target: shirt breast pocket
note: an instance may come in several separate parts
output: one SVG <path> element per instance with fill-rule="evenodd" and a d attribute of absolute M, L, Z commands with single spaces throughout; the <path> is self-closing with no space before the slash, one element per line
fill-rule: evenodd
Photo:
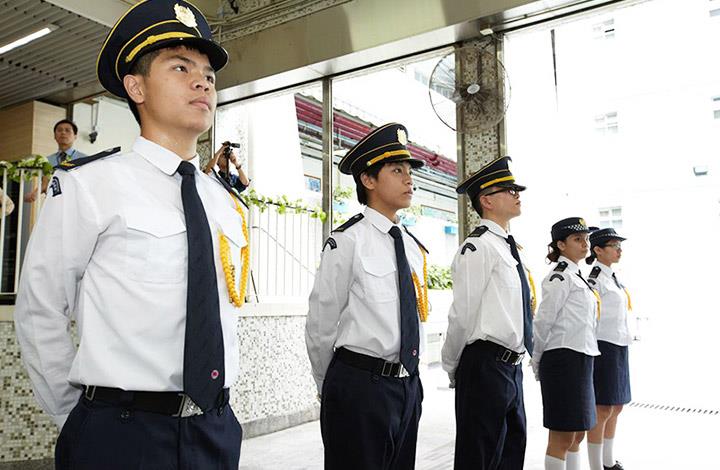
<path fill-rule="evenodd" d="M 185 222 L 182 214 L 171 212 L 149 212 L 145 209 L 138 208 L 127 213 L 125 217 L 127 228 L 126 237 L 127 271 L 130 278 L 137 281 L 153 283 L 177 283 L 186 279 L 187 273 L 187 243 Z"/>
<path fill-rule="evenodd" d="M 361 262 L 363 270 L 363 290 L 365 295 L 369 300 L 377 302 L 387 302 L 396 300 L 398 296 L 397 278 L 395 266 L 390 259 L 383 257 L 364 257 Z"/>
<path fill-rule="evenodd" d="M 497 266 L 498 284 L 507 289 L 521 289 L 521 284 L 519 274 L 517 268 L 517 261 L 511 257 L 501 256 Z"/>

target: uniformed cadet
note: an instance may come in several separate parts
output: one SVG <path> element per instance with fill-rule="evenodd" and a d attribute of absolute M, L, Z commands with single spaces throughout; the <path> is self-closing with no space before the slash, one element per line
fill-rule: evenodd
<path fill-rule="evenodd" d="M 456 420 L 455 469 L 523 469 L 526 443 L 526 419 L 524 406 L 522 361 L 526 352 L 532 350 L 532 324 L 531 293 L 526 271 L 519 256 L 518 246 L 509 231 L 509 221 L 521 214 L 520 193 L 527 188 L 517 184 L 509 168 L 510 157 L 502 157 L 490 163 L 458 185 L 457 193 L 467 193 L 473 207 L 481 217 L 480 224 L 460 246 L 452 264 L 453 302 L 449 313 L 447 334 L 442 351 L 442 364 L 455 388 L 455 414 Z"/>
<path fill-rule="evenodd" d="M 578 266 L 579 261 L 586 257 L 588 250 L 588 227 L 582 218 L 572 217 L 561 220 L 552 226 L 548 260 L 556 263 L 542 283 L 542 299 L 534 320 L 534 350 L 531 363 L 536 376 L 540 380 L 543 404 L 543 416 L 544 426 L 549 429 L 548 445 L 545 459 L 545 469 L 550 470 L 580 470 L 579 446 L 585 431 L 592 428 L 596 421 L 593 381 L 593 357 L 599 354 L 595 333 L 596 320 L 599 313 L 599 301 L 595 292 L 583 277 Z"/>
<path fill-rule="evenodd" d="M 391 123 L 376 129 L 361 140 L 348 152 L 339 164 L 340 172 L 354 176 L 359 203 L 367 205 L 366 209 L 335 230 L 324 244 L 321 261 L 309 299 L 309 310 L 306 328 L 306 341 L 313 374 L 321 401 L 321 429 L 324 446 L 325 468 L 331 470 L 401 470 L 414 468 L 418 424 L 421 413 L 422 389 L 418 372 L 422 327 L 420 321 L 427 316 L 427 295 L 425 275 L 425 248 L 399 221 L 397 211 L 410 206 L 413 193 L 412 169 L 422 166 L 423 162 L 412 157 L 407 148 L 407 131 L 403 125 Z"/>
<path fill-rule="evenodd" d="M 613 448 L 618 416 L 624 405 L 631 401 L 631 394 L 629 372 L 628 347 L 632 340 L 628 324 L 628 314 L 631 307 L 631 300 L 628 292 L 613 271 L 612 266 L 620 260 L 622 253 L 621 243 L 626 239 L 617 234 L 612 227 L 591 232 L 590 236 L 591 252 L 586 262 L 593 265 L 587 280 L 597 291 L 601 299 L 602 311 L 596 331 L 600 355 L 594 359 L 594 382 L 597 416 L 597 425 L 588 432 L 588 451 L 591 470 L 623 470 L 623 466 L 614 459 Z"/>
<path fill-rule="evenodd" d="M 53 177 L 50 193 L 28 246 L 15 312 L 16 329 L 22 353 L 38 402 L 62 430 L 56 445 L 56 469 L 238 469 L 242 430 L 229 405 L 229 388 L 238 375 L 239 355 L 236 327 L 238 298 L 236 283 L 231 281 L 240 250 L 246 243 L 236 200 L 219 180 L 200 172 L 195 140 L 211 126 L 216 105 L 215 72 L 227 63 L 227 52 L 212 40 L 210 29 L 201 12 L 183 0 L 150 0 L 137 3 L 124 14 L 110 32 L 99 53 L 97 71 L 100 82 L 108 91 L 127 100 L 141 127 L 141 135 L 127 153 L 107 152 L 63 164 Z M 71 317 L 78 319 L 79 349 L 74 347 L 69 327 Z"/>

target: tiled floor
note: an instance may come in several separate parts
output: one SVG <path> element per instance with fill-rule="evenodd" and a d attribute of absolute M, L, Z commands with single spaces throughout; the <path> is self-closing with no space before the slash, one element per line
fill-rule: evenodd
<path fill-rule="evenodd" d="M 720 423 L 720 413 L 710 413 L 720 409 L 720 395 L 710 396 L 705 390 L 696 390 L 692 383 L 669 376 L 667 370 L 674 369 L 674 365 L 657 363 L 651 345 L 640 344 L 633 347 L 633 367 L 634 381 L 640 385 L 633 391 L 636 403 L 676 406 L 687 410 L 669 410 L 639 406 L 627 406 L 620 418 L 616 440 L 616 456 L 628 470 L 719 470 L 720 466 L 717 451 Z M 426 395 L 418 440 L 417 470 L 452 469 L 454 439 L 454 392 L 446 387 L 446 376 L 438 366 L 421 371 Z M 322 446 L 318 422 L 313 422 L 276 433 L 247 440 L 243 444 L 240 469 L 245 470 L 274 470 L 280 468 L 291 470 L 322 469 Z M 542 470 L 547 436 L 547 432 L 542 426 L 542 412 L 539 386 L 526 366 L 525 386 L 526 408 L 528 419 L 528 441 L 525 470 Z M 582 446 L 583 469 L 587 469 L 586 446 Z M 703 368 L 708 365 L 690 363 L 685 366 Z"/>

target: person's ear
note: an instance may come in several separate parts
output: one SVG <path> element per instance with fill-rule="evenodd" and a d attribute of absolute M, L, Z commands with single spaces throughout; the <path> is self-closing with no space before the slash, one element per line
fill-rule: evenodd
<path fill-rule="evenodd" d="M 566 243 L 563 241 L 558 241 L 557 244 L 558 248 L 560 251 L 564 251 L 566 248 Z"/>
<path fill-rule="evenodd" d="M 375 178 L 364 172 L 360 176 L 361 183 L 362 183 L 366 190 L 370 190 L 371 191 L 375 189 L 376 187 L 377 182 L 376 178 Z"/>
<path fill-rule="evenodd" d="M 145 90 L 144 77 L 140 75 L 134 75 L 128 74 L 123 77 L 123 84 L 127 93 L 129 97 L 136 105 L 139 104 L 144 103 L 145 99 Z"/>

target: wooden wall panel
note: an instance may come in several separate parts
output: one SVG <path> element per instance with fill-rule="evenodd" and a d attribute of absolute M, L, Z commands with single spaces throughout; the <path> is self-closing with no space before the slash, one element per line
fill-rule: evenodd
<path fill-rule="evenodd" d="M 6 109 L 0 111 L 0 160 L 14 161 L 32 152 L 33 122 L 34 104 L 30 102 Z"/>

